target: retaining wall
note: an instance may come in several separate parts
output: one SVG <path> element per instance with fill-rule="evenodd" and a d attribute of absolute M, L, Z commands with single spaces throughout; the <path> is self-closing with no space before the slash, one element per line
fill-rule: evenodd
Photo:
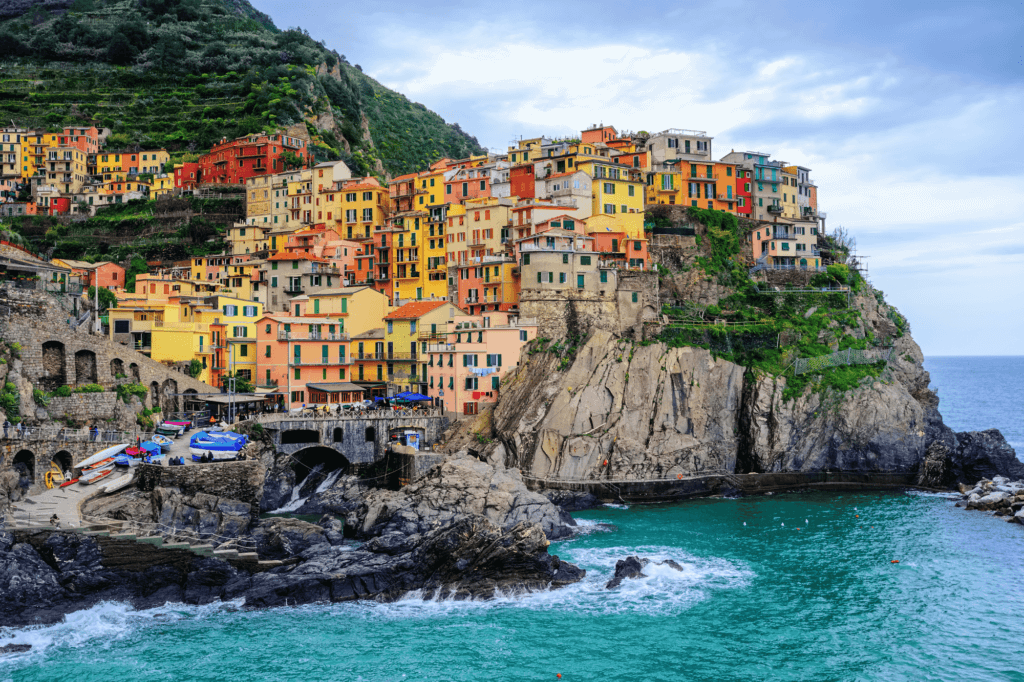
<path fill-rule="evenodd" d="M 140 464 L 137 468 L 137 487 L 144 491 L 151 491 L 157 488 L 176 488 L 186 495 L 202 493 L 228 499 L 241 501 L 249 504 L 253 510 L 259 510 L 265 475 L 265 467 L 261 462 L 254 460 L 232 462 L 219 462 L 207 464 L 194 464 L 182 466 L 163 466 L 148 464 Z"/>

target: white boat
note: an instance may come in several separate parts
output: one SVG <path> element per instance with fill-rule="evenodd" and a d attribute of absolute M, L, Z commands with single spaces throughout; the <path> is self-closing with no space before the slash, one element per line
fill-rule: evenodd
<path fill-rule="evenodd" d="M 113 473 L 114 469 L 113 463 L 108 466 L 99 468 L 82 475 L 79 479 L 79 484 L 86 485 L 91 484 L 103 479 Z"/>
<path fill-rule="evenodd" d="M 113 480 L 101 488 L 103 493 L 110 493 L 115 492 L 124 488 L 133 482 L 133 473 L 128 473 Z"/>
<path fill-rule="evenodd" d="M 124 450 L 129 447 L 129 444 L 121 444 L 112 446 L 100 451 L 79 463 L 75 468 L 82 469 L 86 468 L 105 459 L 113 457 L 120 453 Z"/>
<path fill-rule="evenodd" d="M 162 451 L 164 452 L 168 452 L 173 442 L 170 438 L 157 434 L 150 439 L 154 442 L 159 445 Z"/>

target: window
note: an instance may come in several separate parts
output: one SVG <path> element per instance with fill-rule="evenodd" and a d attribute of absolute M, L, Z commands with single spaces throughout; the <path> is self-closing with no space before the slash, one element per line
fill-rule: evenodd
<path fill-rule="evenodd" d="M 600 282 L 603 283 L 607 283 L 608 279 L 607 278 L 607 271 L 603 269 L 600 273 Z"/>
<path fill-rule="evenodd" d="M 478 386 L 478 379 L 474 377 L 465 377 L 465 390 L 477 390 Z"/>
<path fill-rule="evenodd" d="M 578 274 L 577 277 L 577 288 L 581 288 L 580 289 L 584 288 L 585 284 L 585 279 L 583 274 Z"/>
<path fill-rule="evenodd" d="M 633 197 L 631 196 L 635 196 L 635 188 L 633 185 L 629 185 L 628 188 L 628 196 Z"/>
<path fill-rule="evenodd" d="M 569 256 L 567 253 L 563 253 L 562 256 L 562 263 L 564 264 L 568 264 L 569 262 Z"/>
<path fill-rule="evenodd" d="M 603 191 L 607 194 L 615 194 L 615 185 L 612 183 L 603 183 Z"/>
<path fill-rule="evenodd" d="M 581 256 L 580 259 L 580 264 L 583 265 L 591 265 L 591 256 Z"/>
<path fill-rule="evenodd" d="M 520 330 L 519 335 L 520 341 L 523 342 L 527 341 L 527 332 L 524 330 Z"/>
<path fill-rule="evenodd" d="M 615 205 L 611 204 L 605 204 L 603 208 L 604 208 L 603 212 L 606 214 L 616 214 Z"/>
<path fill-rule="evenodd" d="M 567 279 L 567 274 L 564 272 L 560 272 L 559 275 L 559 283 L 566 283 Z"/>
<path fill-rule="evenodd" d="M 387 321 L 387 333 L 392 335 L 393 331 L 393 321 Z"/>
<path fill-rule="evenodd" d="M 637 303 L 638 301 L 638 292 L 632 292 L 631 297 L 631 299 L 633 303 Z"/>

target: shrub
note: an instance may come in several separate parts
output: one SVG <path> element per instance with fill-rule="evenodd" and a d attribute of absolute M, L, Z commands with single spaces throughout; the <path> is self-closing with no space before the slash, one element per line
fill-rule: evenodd
<path fill-rule="evenodd" d="M 130 403 L 132 396 L 137 396 L 140 400 L 144 400 L 148 390 L 144 385 L 137 383 L 129 383 L 125 384 L 121 384 L 116 387 L 116 392 L 119 399 L 126 403 Z"/>
<path fill-rule="evenodd" d="M 74 391 L 76 393 L 99 393 L 104 392 L 105 389 L 100 385 L 96 384 L 86 384 L 76 388 Z"/>
<path fill-rule="evenodd" d="M 51 396 L 47 393 L 39 389 L 33 389 L 33 399 L 36 405 L 44 408 L 48 406 Z"/>
<path fill-rule="evenodd" d="M 70 387 L 65 385 L 59 387 L 53 392 L 53 396 L 60 397 L 71 397 L 72 391 Z"/>

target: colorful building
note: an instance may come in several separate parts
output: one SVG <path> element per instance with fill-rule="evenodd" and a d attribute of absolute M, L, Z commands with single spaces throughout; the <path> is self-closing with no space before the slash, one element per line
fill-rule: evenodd
<path fill-rule="evenodd" d="M 298 297 L 292 301 L 297 316 L 313 317 L 322 316 L 338 319 L 341 325 L 340 331 L 354 336 L 381 326 L 381 320 L 387 313 L 387 299 L 379 292 L 367 286 L 353 286 L 324 290 L 308 295 Z"/>
<path fill-rule="evenodd" d="M 206 154 L 200 156 L 198 179 L 199 184 L 244 184 L 246 180 L 251 177 L 281 172 L 286 170 L 282 154 L 289 153 L 297 157 L 304 165 L 313 165 L 313 156 L 309 148 L 307 139 L 276 133 L 270 135 L 264 133 L 244 136 L 231 140 L 223 139 Z"/>
<path fill-rule="evenodd" d="M 423 393 L 427 383 L 426 358 L 420 349 L 422 335 L 425 353 L 427 340 L 445 331 L 449 320 L 463 312 L 446 300 L 434 301 L 415 301 L 402 306 L 385 316 L 385 359 L 387 363 L 388 382 L 394 386 L 394 393 L 410 391 Z"/>
<path fill-rule="evenodd" d="M 341 331 L 343 325 L 341 320 L 328 317 L 300 317 L 277 315 L 265 315 L 257 322 L 257 369 L 256 382 L 259 387 L 275 389 L 285 397 L 286 407 L 293 408 L 311 400 L 307 394 L 307 383 L 312 382 L 328 382 L 347 381 L 351 366 L 351 357 L 348 350 L 349 335 Z"/>
<path fill-rule="evenodd" d="M 427 377 L 426 394 L 449 410 L 468 415 L 476 414 L 482 409 L 497 402 L 505 375 L 518 366 L 523 345 L 537 336 L 536 320 L 522 320 L 501 311 L 477 315 L 458 315 L 448 320 L 443 332 L 431 334 L 425 338 L 426 360 L 424 367 Z"/>

